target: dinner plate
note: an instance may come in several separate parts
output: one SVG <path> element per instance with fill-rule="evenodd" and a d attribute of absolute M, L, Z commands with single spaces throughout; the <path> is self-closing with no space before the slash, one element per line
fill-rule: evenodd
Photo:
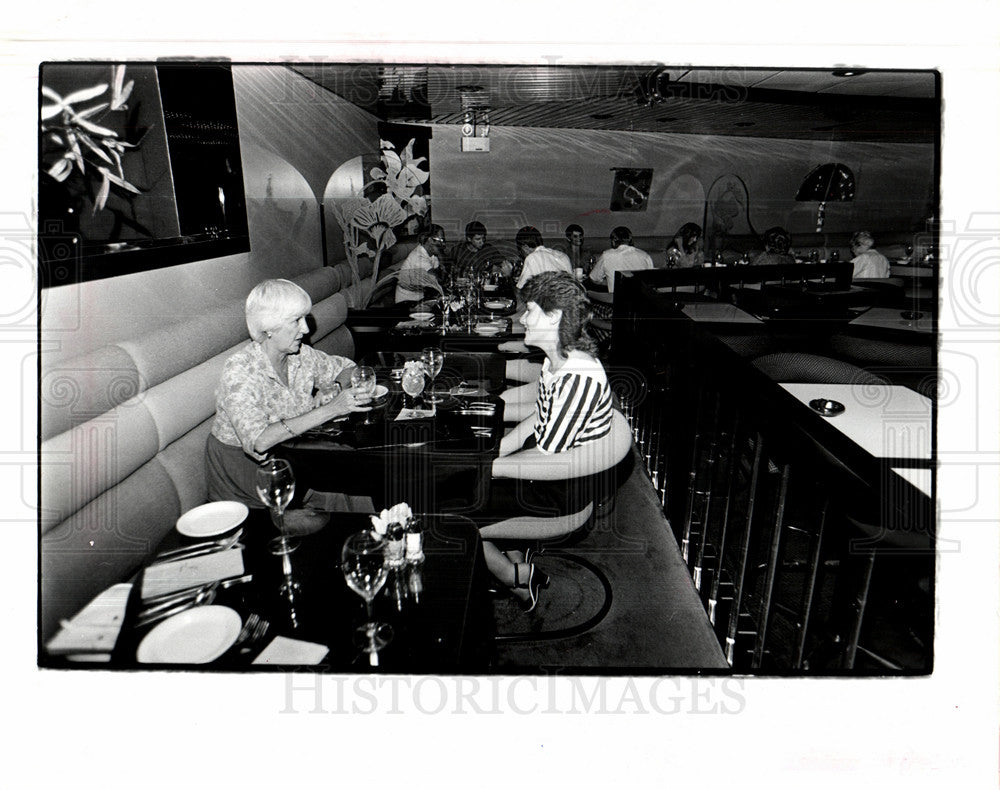
<path fill-rule="evenodd" d="M 217 535 L 229 531 L 244 521 L 248 514 L 248 507 L 240 502 L 230 501 L 218 501 L 201 505 L 188 511 L 181 516 L 176 523 L 176 528 L 181 534 L 192 537 L 200 537 Z"/>
<path fill-rule="evenodd" d="M 501 330 L 499 327 L 488 325 L 477 325 L 474 329 L 475 333 L 482 336 L 495 336 L 500 334 Z"/>
<path fill-rule="evenodd" d="M 508 309 L 511 305 L 510 300 L 487 300 L 483 302 L 483 306 L 488 309 L 495 310 L 503 310 Z"/>
<path fill-rule="evenodd" d="M 236 640 L 242 628 L 241 616 L 230 607 L 210 605 L 186 610 L 160 623 L 147 634 L 138 647 L 137 660 L 142 663 L 202 664 L 211 662 L 223 654 Z"/>
<path fill-rule="evenodd" d="M 387 395 L 388 391 L 387 387 L 383 385 L 376 385 L 376 386 L 372 394 L 372 399 L 377 400 Z"/>
<path fill-rule="evenodd" d="M 428 322 L 433 320 L 434 314 L 430 312 L 413 312 L 409 314 L 411 318 L 417 321 L 424 322 Z"/>

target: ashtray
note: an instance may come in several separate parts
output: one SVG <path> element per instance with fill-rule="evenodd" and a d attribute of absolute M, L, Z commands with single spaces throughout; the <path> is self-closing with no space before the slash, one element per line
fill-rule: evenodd
<path fill-rule="evenodd" d="M 917 311 L 902 311 L 900 316 L 904 319 L 908 321 L 920 320 L 923 316 L 923 312 Z"/>
<path fill-rule="evenodd" d="M 845 406 L 841 403 L 834 400 L 820 398 L 809 401 L 809 407 L 821 415 L 829 417 L 839 415 L 845 411 Z"/>

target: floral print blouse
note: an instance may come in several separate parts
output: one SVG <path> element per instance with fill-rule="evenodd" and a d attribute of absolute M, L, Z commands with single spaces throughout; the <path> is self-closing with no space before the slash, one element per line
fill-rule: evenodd
<path fill-rule="evenodd" d="M 287 385 L 281 382 L 259 342 L 252 342 L 235 353 L 226 361 L 216 395 L 216 416 L 211 432 L 222 444 L 242 447 L 246 454 L 260 461 L 265 457 L 252 449 L 256 439 L 267 426 L 279 420 L 298 416 L 313 409 L 313 395 L 316 390 L 332 388 L 340 372 L 356 364 L 348 358 L 327 354 L 303 344 L 297 354 L 288 355 Z"/>

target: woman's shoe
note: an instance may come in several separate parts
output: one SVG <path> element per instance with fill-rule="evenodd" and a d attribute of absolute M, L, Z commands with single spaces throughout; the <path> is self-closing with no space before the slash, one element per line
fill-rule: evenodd
<path fill-rule="evenodd" d="M 535 572 L 535 576 L 538 581 L 539 587 L 548 589 L 550 582 L 550 577 L 543 571 L 536 568 Z M 542 553 L 541 551 L 537 551 L 533 548 L 527 548 L 524 553 L 524 562 L 528 564 L 533 564 L 533 561 L 536 556 Z"/>
<path fill-rule="evenodd" d="M 528 564 L 528 578 L 522 581 L 520 577 L 519 564 L 515 562 L 514 567 L 514 584 L 512 589 L 527 589 L 529 595 L 525 598 L 515 595 L 518 599 L 520 605 L 523 611 L 530 612 L 534 610 L 538 604 L 540 587 L 540 575 L 545 576 L 532 564 Z"/>

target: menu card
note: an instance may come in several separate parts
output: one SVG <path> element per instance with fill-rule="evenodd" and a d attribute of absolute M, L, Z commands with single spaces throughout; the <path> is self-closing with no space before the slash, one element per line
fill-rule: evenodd
<path fill-rule="evenodd" d="M 330 651 L 325 645 L 280 636 L 276 636 L 270 644 L 253 660 L 252 664 L 294 665 L 314 665 L 319 663 Z"/>
<path fill-rule="evenodd" d="M 47 651 L 54 655 L 64 655 L 73 660 L 109 661 L 123 622 L 127 603 L 132 587 L 129 582 L 115 585 L 99 594 L 82 610 L 70 620 L 62 621 L 62 627 L 46 646 Z"/>

